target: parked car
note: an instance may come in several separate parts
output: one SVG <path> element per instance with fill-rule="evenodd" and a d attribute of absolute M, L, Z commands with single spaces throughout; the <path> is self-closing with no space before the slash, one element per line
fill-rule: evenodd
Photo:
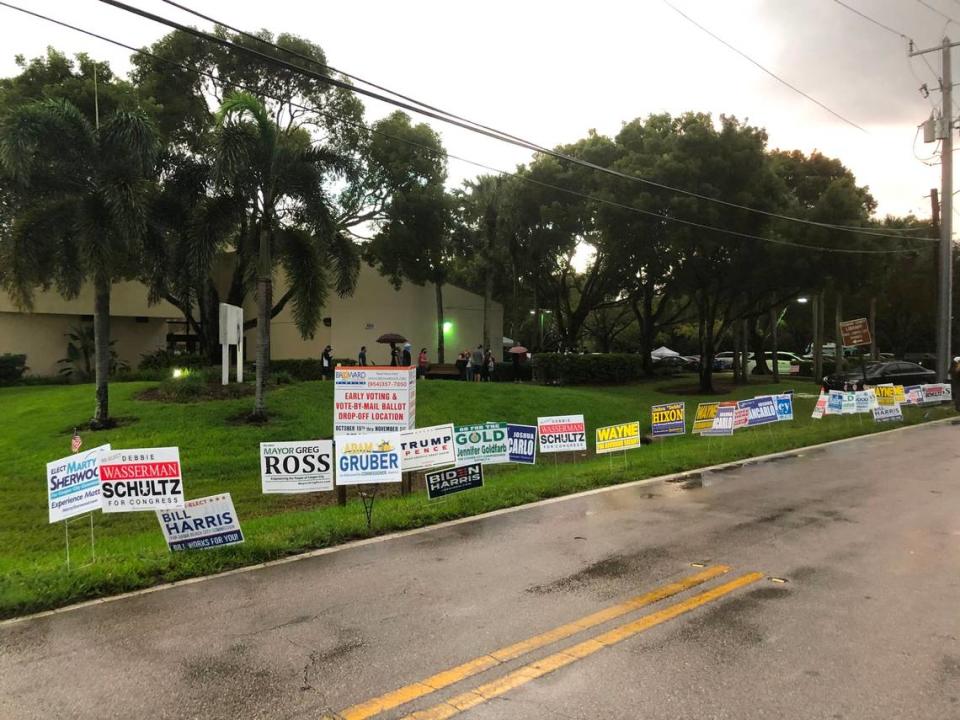
<path fill-rule="evenodd" d="M 654 371 L 665 374 L 669 374 L 685 372 L 694 372 L 699 370 L 699 362 L 693 362 L 688 358 L 681 356 L 670 356 L 662 358 L 653 358 L 652 365 Z"/>
<path fill-rule="evenodd" d="M 861 390 L 864 385 L 877 385 L 889 383 L 901 385 L 911 385 L 933 383 L 937 381 L 936 373 L 915 363 L 900 361 L 890 362 L 870 362 L 866 364 L 865 369 L 866 380 L 864 380 L 864 369 L 856 368 L 846 372 L 830 375 L 823 378 L 823 385 L 824 389 L 843 390 L 847 384 Z"/>
<path fill-rule="evenodd" d="M 802 360 L 797 354 L 782 351 L 778 351 L 777 355 L 778 359 L 778 370 L 780 374 L 799 374 L 799 365 Z M 772 369 L 773 352 L 764 353 L 768 369 Z M 748 372 L 752 374 L 755 370 L 757 364 L 755 360 L 751 359 L 748 363 Z"/>
<path fill-rule="evenodd" d="M 724 351 L 719 353 L 715 354 L 713 364 L 713 370 L 718 371 L 728 371 L 732 370 L 733 364 L 733 357 L 734 353 L 731 351 Z M 753 359 L 754 355 L 750 352 L 748 359 Z"/>

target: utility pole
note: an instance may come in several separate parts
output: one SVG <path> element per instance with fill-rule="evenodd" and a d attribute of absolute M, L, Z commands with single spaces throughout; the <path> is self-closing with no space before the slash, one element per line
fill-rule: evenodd
<path fill-rule="evenodd" d="M 942 141 L 941 151 L 940 238 L 938 257 L 937 327 L 936 370 L 939 380 L 945 380 L 950 366 L 951 351 L 952 297 L 952 220 L 953 174 L 952 163 L 953 135 L 951 48 L 955 45 L 945 36 L 941 45 L 937 47 L 914 51 L 911 44 L 910 57 L 940 51 L 943 77 L 939 80 L 942 99 L 942 111 L 939 125 L 936 129 L 936 137 Z"/>

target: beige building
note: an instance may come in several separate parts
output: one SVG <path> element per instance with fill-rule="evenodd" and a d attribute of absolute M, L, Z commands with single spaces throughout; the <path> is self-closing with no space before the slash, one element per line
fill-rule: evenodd
<path fill-rule="evenodd" d="M 398 292 L 374 269 L 363 263 L 355 293 L 342 299 L 332 291 L 313 339 L 302 339 L 293 321 L 291 307 L 286 307 L 271 323 L 271 358 L 319 358 L 324 346 L 331 344 L 336 358 L 356 358 L 361 345 L 367 345 L 369 364 L 382 364 L 389 361 L 389 347 L 375 343 L 377 336 L 387 332 L 402 333 L 413 346 L 414 360 L 421 347 L 427 348 L 431 362 L 436 362 L 437 334 L 435 289 L 432 284 L 421 286 L 405 283 Z M 26 354 L 29 375 L 40 376 L 56 375 L 62 367 L 56 362 L 65 356 L 70 328 L 93 320 L 93 288 L 87 284 L 76 299 L 66 301 L 53 291 L 37 292 L 32 312 L 21 312 L 4 292 L 0 291 L 0 353 Z M 142 355 L 166 347 L 168 335 L 184 333 L 183 319 L 178 310 L 166 302 L 148 305 L 146 287 L 136 282 L 123 282 L 113 286 L 111 335 L 119 359 L 136 369 Z M 458 351 L 481 344 L 483 336 L 483 297 L 448 284 L 443 287 L 446 361 L 453 362 Z M 491 344 L 499 355 L 502 332 L 503 308 L 495 302 L 490 309 Z M 247 331 L 245 353 L 248 362 L 255 358 L 256 330 Z M 280 297 L 287 287 L 281 273 L 275 279 L 274 299 Z M 244 308 L 245 319 L 255 318 L 255 302 L 251 295 Z"/>

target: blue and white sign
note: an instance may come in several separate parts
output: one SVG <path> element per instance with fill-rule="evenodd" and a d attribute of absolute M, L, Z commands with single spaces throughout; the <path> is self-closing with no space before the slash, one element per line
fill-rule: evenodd
<path fill-rule="evenodd" d="M 841 414 L 843 409 L 844 392 L 840 391 L 830 390 L 829 393 L 825 414 Z"/>
<path fill-rule="evenodd" d="M 701 436 L 732 436 L 734 433 L 734 418 L 736 410 L 736 403 L 721 403 L 717 408 L 716 414 L 714 417 L 712 427 L 699 432 Z"/>
<path fill-rule="evenodd" d="M 102 452 L 111 450 L 111 446 L 106 444 L 47 464 L 47 478 L 49 522 L 54 523 L 93 511 L 101 509 L 101 492 L 99 472 L 99 457 Z"/>
<path fill-rule="evenodd" d="M 855 396 L 855 407 L 856 413 L 866 413 L 870 412 L 876 403 L 876 397 L 874 391 L 871 389 L 866 390 L 856 391 Z"/>
<path fill-rule="evenodd" d="M 777 421 L 792 421 L 794 418 L 792 398 L 794 397 L 790 394 L 782 394 L 776 396 Z"/>
<path fill-rule="evenodd" d="M 893 405 L 878 405 L 874 407 L 872 411 L 874 419 L 877 423 L 892 421 L 903 421 L 902 411 L 899 404 Z"/>
<path fill-rule="evenodd" d="M 366 434 L 346 435 L 338 437 L 335 444 L 336 474 L 335 482 L 337 486 L 385 483 L 400 483 L 402 478 L 401 439 L 401 433 Z"/>
<path fill-rule="evenodd" d="M 535 464 L 536 458 L 537 436 L 537 426 L 507 424 L 508 457 L 510 462 L 526 464 Z"/>
<path fill-rule="evenodd" d="M 748 427 L 775 422 L 778 420 L 778 413 L 776 404 L 772 396 L 759 396 L 751 399 L 739 401 L 737 406 L 741 409 L 746 409 L 749 414 Z"/>
<path fill-rule="evenodd" d="M 217 495 L 186 501 L 182 508 L 155 511 L 166 540 L 171 551 L 220 548 L 244 542 L 243 534 L 229 492 Z"/>

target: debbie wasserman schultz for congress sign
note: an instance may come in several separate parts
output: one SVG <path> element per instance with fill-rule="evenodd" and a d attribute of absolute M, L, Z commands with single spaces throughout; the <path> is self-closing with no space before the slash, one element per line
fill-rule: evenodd
<path fill-rule="evenodd" d="M 685 434 L 685 402 L 674 402 L 651 406 L 651 423 L 652 433 L 655 437 Z"/>
<path fill-rule="evenodd" d="M 335 443 L 336 457 L 336 476 L 335 481 L 337 485 L 354 485 L 384 483 L 400 483 L 402 478 L 401 460 L 399 447 L 400 441 L 400 433 L 378 433 L 340 436 Z"/>
<path fill-rule="evenodd" d="M 242 543 L 244 539 L 229 492 L 217 495 L 186 501 L 182 509 L 161 510 L 156 513 L 170 551 L 217 548 Z"/>
<path fill-rule="evenodd" d="M 455 427 L 456 461 L 460 464 L 475 462 L 487 464 L 509 463 L 509 448 L 507 440 L 507 422 L 488 422 L 486 423 Z"/>
<path fill-rule="evenodd" d="M 98 462 L 100 454 L 111 449 L 109 443 L 101 446 L 51 462 L 47 464 L 47 477 L 49 522 L 54 523 L 93 511 L 101 509 L 101 492 Z"/>
<path fill-rule="evenodd" d="M 456 464 L 456 455 L 454 441 L 454 425 L 446 424 L 411 430 L 400 433 L 401 466 L 403 471 L 420 470 Z"/>
<path fill-rule="evenodd" d="M 639 421 L 631 422 L 597 428 L 595 432 L 595 454 L 602 454 L 640 447 L 640 426 Z"/>
<path fill-rule="evenodd" d="M 482 463 L 477 462 L 469 464 L 428 473 L 424 475 L 429 499 L 434 499 L 463 491 L 483 487 L 483 467 Z"/>
<path fill-rule="evenodd" d="M 167 508 L 180 508 L 184 506 L 184 495 L 178 447 L 159 447 L 106 451 L 99 457 L 99 465 L 103 512 L 150 511 Z"/>
<path fill-rule="evenodd" d="M 584 418 L 582 414 L 575 415 L 538 417 L 538 428 L 540 449 L 541 453 L 577 451 L 583 451 L 587 449 Z"/>
<path fill-rule="evenodd" d="M 280 493 L 286 494 L 331 491 L 334 486 L 333 457 L 333 444 L 331 440 L 260 442 L 261 476 L 263 494 Z"/>

